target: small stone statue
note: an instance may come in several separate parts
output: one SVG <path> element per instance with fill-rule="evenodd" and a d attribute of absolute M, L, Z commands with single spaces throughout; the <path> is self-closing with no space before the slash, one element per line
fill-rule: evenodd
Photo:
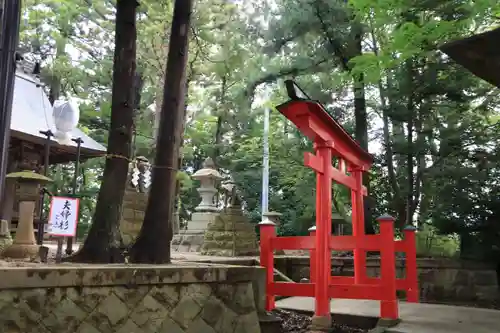
<path fill-rule="evenodd" d="M 237 187 L 233 184 L 235 183 L 227 183 L 221 187 L 224 199 L 224 209 L 228 207 L 240 207 L 242 203 L 241 197 L 238 192 Z"/>

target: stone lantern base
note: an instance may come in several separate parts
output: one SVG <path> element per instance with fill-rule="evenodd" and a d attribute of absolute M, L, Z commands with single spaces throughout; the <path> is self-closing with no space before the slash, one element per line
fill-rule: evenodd
<path fill-rule="evenodd" d="M 183 230 L 180 230 L 180 232 L 174 236 L 171 243 L 173 251 L 182 252 L 200 252 L 204 239 L 204 235 L 207 228 L 209 224 L 215 220 L 219 214 L 218 212 L 193 212 L 190 222 L 188 220 L 187 229 Z"/>
<path fill-rule="evenodd" d="M 8 258 L 23 259 L 36 258 L 39 254 L 39 245 L 17 244 L 12 244 L 4 249 L 1 253 L 1 257 Z"/>
<path fill-rule="evenodd" d="M 34 235 L 33 220 L 33 215 L 35 204 L 33 201 L 24 201 L 19 203 L 19 222 L 15 238 L 12 244 L 4 249 L 1 254 L 2 257 L 9 258 L 20 259 L 33 258 L 38 256 L 39 247 L 36 243 Z"/>

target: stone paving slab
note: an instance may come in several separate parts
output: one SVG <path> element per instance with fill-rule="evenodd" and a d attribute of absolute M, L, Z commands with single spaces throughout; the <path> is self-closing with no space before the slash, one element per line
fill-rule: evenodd
<path fill-rule="evenodd" d="M 430 304 L 420 304 L 400 302 L 400 313 L 401 323 L 387 332 L 397 333 L 496 333 L 500 332 L 500 311 L 487 309 Z M 346 314 L 367 317 L 379 317 L 379 302 L 375 301 L 361 300 L 339 300 L 331 300 L 331 312 L 337 314 Z M 314 299 L 307 297 L 292 297 L 276 301 L 277 308 L 289 310 L 309 311 L 313 311 L 314 307 Z"/>

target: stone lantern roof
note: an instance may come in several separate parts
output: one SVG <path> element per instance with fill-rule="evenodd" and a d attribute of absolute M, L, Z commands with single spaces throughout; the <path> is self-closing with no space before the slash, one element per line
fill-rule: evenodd
<path fill-rule="evenodd" d="M 213 160 L 209 157 L 204 161 L 202 169 L 199 170 L 195 172 L 192 176 L 192 178 L 197 180 L 204 179 L 208 179 L 210 178 L 218 180 L 223 178 L 219 172 L 216 169 L 215 162 L 214 164 Z"/>

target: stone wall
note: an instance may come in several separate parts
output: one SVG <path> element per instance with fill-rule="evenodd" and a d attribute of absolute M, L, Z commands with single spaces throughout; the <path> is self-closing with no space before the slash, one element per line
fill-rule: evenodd
<path fill-rule="evenodd" d="M 190 265 L 148 266 L 103 266 L 67 267 L 61 266 L 37 268 L 2 268 L 0 283 L 0 332 L 5 333 L 198 333 L 260 333 L 257 309 L 263 307 L 262 289 L 263 283 L 263 270 L 255 267 L 244 267 L 195 264 Z"/>
<path fill-rule="evenodd" d="M 445 259 L 418 259 L 420 295 L 423 301 L 434 302 L 495 302 L 500 299 L 496 272 L 494 268 L 486 264 L 474 262 Z M 276 268 L 295 281 L 299 281 L 303 278 L 309 278 L 309 257 L 303 256 L 292 257 L 288 256 L 276 257 Z M 353 276 L 353 258 L 332 258 L 332 275 Z M 379 276 L 380 270 L 380 261 L 375 258 L 368 258 L 367 263 L 367 275 L 373 277 Z M 399 260 L 397 266 L 397 274 L 399 278 L 404 277 L 404 260 Z"/>
<path fill-rule="evenodd" d="M 215 256 L 251 256 L 259 253 L 259 247 L 255 227 L 243 213 L 240 206 L 235 206 L 224 209 L 213 221 L 209 223 L 204 235 L 204 240 L 201 249 L 201 254 Z"/>
<path fill-rule="evenodd" d="M 129 184 L 126 189 L 123 202 L 122 215 L 120 225 L 120 229 L 124 245 L 131 245 L 138 235 L 142 226 L 148 198 L 146 193 L 139 192 Z"/>

